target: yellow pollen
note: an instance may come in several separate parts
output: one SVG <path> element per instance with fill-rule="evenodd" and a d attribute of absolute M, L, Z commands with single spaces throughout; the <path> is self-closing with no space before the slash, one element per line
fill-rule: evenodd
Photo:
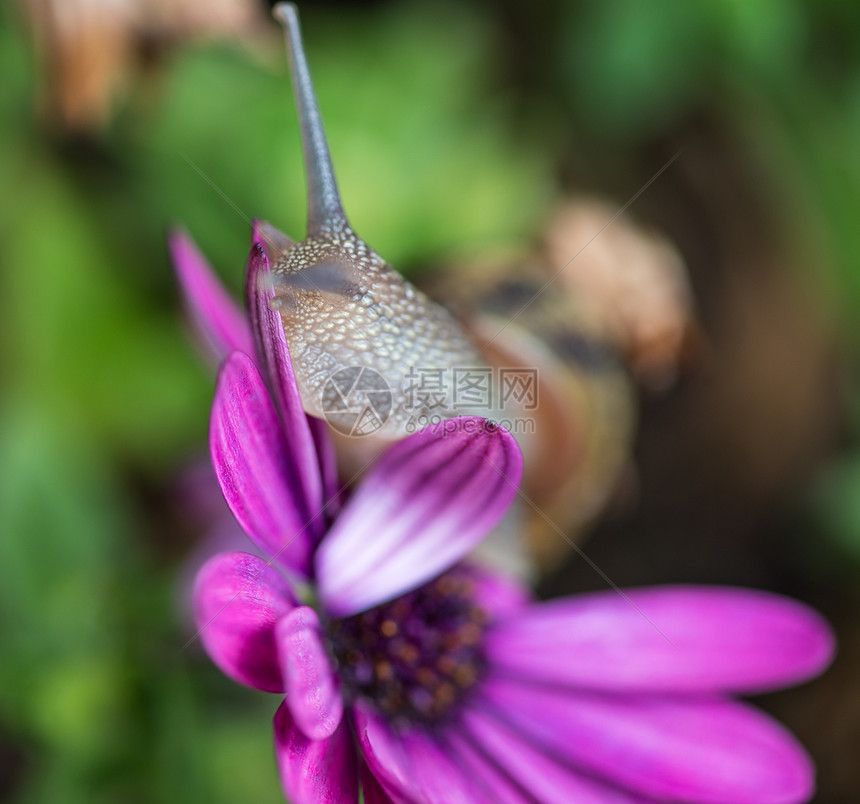
<path fill-rule="evenodd" d="M 451 675 L 457 666 L 456 660 L 450 655 L 446 654 L 442 654 L 437 659 L 435 663 L 436 669 L 440 672 L 447 675 Z"/>
<path fill-rule="evenodd" d="M 489 619 L 487 613 L 482 609 L 476 607 L 471 610 L 470 615 L 473 621 L 474 622 L 479 625 L 486 625 Z"/>
<path fill-rule="evenodd" d="M 420 651 L 416 646 L 410 643 L 405 643 L 396 651 L 396 655 L 405 662 L 409 664 L 415 663 L 420 658 Z"/>
<path fill-rule="evenodd" d="M 375 672 L 377 679 L 384 681 L 390 680 L 393 676 L 393 668 L 389 662 L 383 660 L 376 663 L 375 668 Z"/>
<path fill-rule="evenodd" d="M 485 658 L 480 648 L 486 629 L 487 618 L 469 593 L 472 586 L 467 571 L 453 571 L 391 602 L 342 620 L 332 620 L 329 624 L 332 650 L 340 668 L 344 693 L 348 700 L 362 699 L 396 725 L 439 723 L 456 713 L 455 709 L 465 696 L 471 695 L 485 672 Z"/>
<path fill-rule="evenodd" d="M 421 667 L 416 672 L 416 679 L 423 687 L 427 688 L 435 684 L 439 680 L 434 671 L 427 667 Z"/>
<path fill-rule="evenodd" d="M 458 633 L 464 645 L 474 645 L 478 643 L 482 636 L 482 630 L 480 626 L 473 622 L 467 622 L 460 628 Z"/>
<path fill-rule="evenodd" d="M 449 682 L 444 682 L 435 690 L 434 697 L 434 702 L 438 705 L 445 707 L 449 706 L 456 699 L 456 688 Z"/>
<path fill-rule="evenodd" d="M 453 675 L 454 680 L 462 689 L 473 685 L 476 680 L 476 676 L 475 667 L 468 665 L 460 665 L 454 670 Z"/>

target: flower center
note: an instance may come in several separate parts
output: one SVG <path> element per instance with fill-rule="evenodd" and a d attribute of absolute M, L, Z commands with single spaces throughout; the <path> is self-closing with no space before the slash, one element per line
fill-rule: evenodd
<path fill-rule="evenodd" d="M 454 569 L 432 582 L 390 602 L 345 619 L 331 621 L 328 626 L 333 654 L 337 662 L 344 693 L 347 698 L 361 698 L 369 702 L 395 723 L 434 722 L 446 715 L 483 674 L 484 666 L 481 644 L 487 617 L 472 599 L 472 582 L 466 569 Z"/>

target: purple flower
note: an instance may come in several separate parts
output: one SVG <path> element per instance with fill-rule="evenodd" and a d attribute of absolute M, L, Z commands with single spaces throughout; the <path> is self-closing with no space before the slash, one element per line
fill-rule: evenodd
<path fill-rule="evenodd" d="M 246 315 L 240 310 L 190 237 L 180 228 L 171 232 L 168 239 L 169 251 L 186 306 L 199 334 L 219 363 L 233 351 L 239 351 L 255 359 L 287 418 L 284 422 L 291 432 L 292 455 L 297 461 L 314 454 L 319 462 L 322 477 L 319 488 L 309 490 L 315 503 L 320 505 L 325 494 L 330 515 L 336 510 L 338 493 L 337 468 L 334 447 L 327 435 L 325 421 L 303 414 L 290 362 L 289 352 L 278 313 L 270 307 L 274 292 L 267 278 L 269 274 L 269 255 L 287 248 L 292 242 L 287 236 L 266 222 L 254 220 L 251 233 L 252 246 L 246 266 Z M 279 379 L 288 372 L 290 380 Z"/>
<path fill-rule="evenodd" d="M 344 505 L 331 483 L 330 456 L 322 430 L 315 433 L 301 409 L 283 334 L 259 274 L 267 269 L 264 250 L 255 245 L 249 265 L 250 309 L 263 377 L 251 357 L 234 351 L 221 369 L 213 407 L 210 446 L 221 489 L 239 523 L 271 561 L 237 551 L 212 557 L 199 573 L 195 589 L 195 615 L 206 651 L 226 674 L 245 685 L 286 696 L 274 717 L 276 756 L 285 793 L 296 804 L 316 802 L 364 802 L 582 802 L 712 802 L 716 804 L 785 804 L 807 800 L 813 791 L 813 767 L 803 749 L 781 725 L 731 696 L 763 692 L 812 678 L 829 663 L 834 647 L 829 629 L 816 613 L 791 600 L 759 592 L 729 588 L 669 587 L 598 593 L 536 604 L 506 577 L 459 562 L 505 512 L 520 477 L 520 455 L 508 433 L 476 419 L 458 419 L 408 437 L 383 454 Z M 208 330 L 217 333 L 224 299 L 212 294 L 194 300 Z"/>

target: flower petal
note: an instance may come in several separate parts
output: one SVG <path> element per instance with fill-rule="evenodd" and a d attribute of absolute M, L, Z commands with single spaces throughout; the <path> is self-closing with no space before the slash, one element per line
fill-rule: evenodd
<path fill-rule="evenodd" d="M 296 465 L 288 449 L 283 431 L 262 379 L 252 360 L 241 352 L 233 352 L 225 362 L 219 375 L 210 422 L 210 452 L 220 487 L 231 510 L 244 529 L 264 552 L 292 571 L 305 575 L 309 572 L 311 551 L 324 526 L 318 509 L 312 509 L 297 478 L 297 473 L 316 471 L 316 466 Z"/>
<path fill-rule="evenodd" d="M 358 800 L 358 765 L 356 753 L 348 724 L 344 721 L 330 738 L 318 741 L 309 740 L 292 720 L 286 703 L 282 703 L 277 712 L 274 719 L 276 757 L 283 789 L 286 796 L 292 804 L 355 804 Z"/>
<path fill-rule="evenodd" d="M 423 804 L 469 804 L 489 800 L 479 781 L 466 775 L 441 748 L 429 733 L 410 730 L 395 733 L 382 719 L 365 710 L 355 707 L 356 728 L 363 756 L 373 774 L 390 797 L 399 802 L 419 802 Z"/>
<path fill-rule="evenodd" d="M 480 801 L 491 801 L 495 804 L 535 804 L 538 800 L 526 792 L 507 772 L 506 765 L 498 766 L 491 762 L 474 746 L 457 734 L 447 734 L 444 743 L 446 753 L 457 761 L 460 766 L 469 777 L 479 781 L 480 787 L 485 791 Z"/>
<path fill-rule="evenodd" d="M 490 616 L 491 620 L 501 620 L 514 614 L 530 605 L 531 601 L 529 590 L 510 575 L 470 561 L 464 568 L 472 581 L 474 601 Z"/>
<path fill-rule="evenodd" d="M 324 420 L 308 415 L 307 419 L 316 451 L 322 483 L 323 503 L 328 521 L 333 521 L 339 514 L 342 503 L 343 491 L 339 479 L 336 451 L 327 426 Z"/>
<path fill-rule="evenodd" d="M 269 263 L 275 262 L 294 246 L 295 242 L 287 235 L 268 222 L 260 219 L 252 219 L 251 244 L 259 243 L 263 246 Z"/>
<path fill-rule="evenodd" d="M 229 295 L 205 259 L 189 236 L 182 230 L 173 230 L 168 237 L 168 245 L 173 265 L 189 311 L 197 327 L 218 358 L 222 358 L 236 349 L 253 355 L 253 341 L 249 327 L 237 305 Z"/>
<path fill-rule="evenodd" d="M 304 411 L 293 369 L 280 314 L 270 306 L 275 293 L 270 278 L 269 263 L 262 245 L 257 241 L 251 248 L 246 271 L 246 300 L 251 327 L 255 340 L 262 373 L 272 391 L 286 431 L 286 442 L 290 460 L 296 469 L 296 477 L 311 511 L 323 511 L 322 486 L 319 458 L 307 417 Z"/>
<path fill-rule="evenodd" d="M 245 553 L 235 552 L 215 555 L 199 571 L 194 587 L 193 604 L 195 620 L 202 643 L 215 664 L 230 678 L 254 688 L 269 692 L 283 692 L 284 688 L 275 641 L 275 626 L 278 619 L 288 613 L 295 604 L 295 599 L 283 577 L 261 558 Z"/>
<path fill-rule="evenodd" d="M 448 568 L 473 548 L 502 517 L 517 491 L 523 462 L 517 444 L 506 430 L 477 417 L 461 417 L 429 427 L 392 446 L 368 473 L 317 551 L 316 564 L 319 594 L 329 613 L 344 616 L 362 611 L 414 588 Z"/>
<path fill-rule="evenodd" d="M 732 691 L 750 693 L 793 684 L 819 674 L 832 658 L 834 646 L 832 634 L 825 621 L 808 607 L 787 598 L 752 590 L 710 587 L 658 587 L 645 589 L 595 593 L 533 606 L 497 624 L 487 635 L 485 646 L 492 664 L 508 673 L 545 682 L 611 690 L 685 692 Z"/>
<path fill-rule="evenodd" d="M 363 804 L 394 804 L 393 800 L 389 797 L 368 767 L 366 763 L 361 762 L 361 778 L 362 796 Z"/>
<path fill-rule="evenodd" d="M 534 742 L 494 720 L 476 708 L 471 707 L 463 715 L 456 728 L 445 731 L 445 739 L 451 748 L 475 767 L 475 772 L 484 775 L 503 772 L 510 777 L 509 786 L 514 785 L 524 790 L 528 801 L 553 802 L 576 802 L 580 804 L 648 804 L 652 801 L 593 778 L 590 774 L 581 772 L 569 764 L 542 752 Z"/>
<path fill-rule="evenodd" d="M 644 696 L 623 697 L 537 687 L 496 679 L 483 682 L 480 704 L 498 719 L 558 758 L 643 795 L 664 799 L 705 804 L 798 804 L 808 799 L 813 791 L 814 767 L 801 746 L 782 726 L 751 707 L 737 703 L 711 699 Z"/>
<path fill-rule="evenodd" d="M 277 623 L 276 630 L 278 651 L 287 693 L 286 701 L 295 723 L 310 740 L 321 740 L 330 737 L 340 724 L 343 712 L 343 704 L 337 680 L 323 642 L 323 634 L 317 614 L 306 605 L 292 610 Z"/>

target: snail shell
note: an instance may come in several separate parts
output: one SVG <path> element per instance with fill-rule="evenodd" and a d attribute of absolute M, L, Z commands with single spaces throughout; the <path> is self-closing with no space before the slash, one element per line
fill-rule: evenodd
<path fill-rule="evenodd" d="M 528 366 L 536 368 L 539 404 L 530 414 L 536 423 L 529 440 L 523 487 L 528 498 L 527 525 L 530 553 L 541 569 L 549 569 L 571 545 L 558 533 L 574 541 L 614 496 L 622 480 L 633 476 L 630 454 L 636 427 L 636 381 L 652 391 L 671 386 L 680 367 L 690 356 L 697 333 L 686 271 L 678 253 L 666 239 L 635 224 L 610 205 L 584 196 L 564 203 L 551 219 L 538 246 L 531 253 L 486 262 L 452 266 L 431 278 L 430 293 L 453 310 L 485 358 L 494 366 Z"/>

